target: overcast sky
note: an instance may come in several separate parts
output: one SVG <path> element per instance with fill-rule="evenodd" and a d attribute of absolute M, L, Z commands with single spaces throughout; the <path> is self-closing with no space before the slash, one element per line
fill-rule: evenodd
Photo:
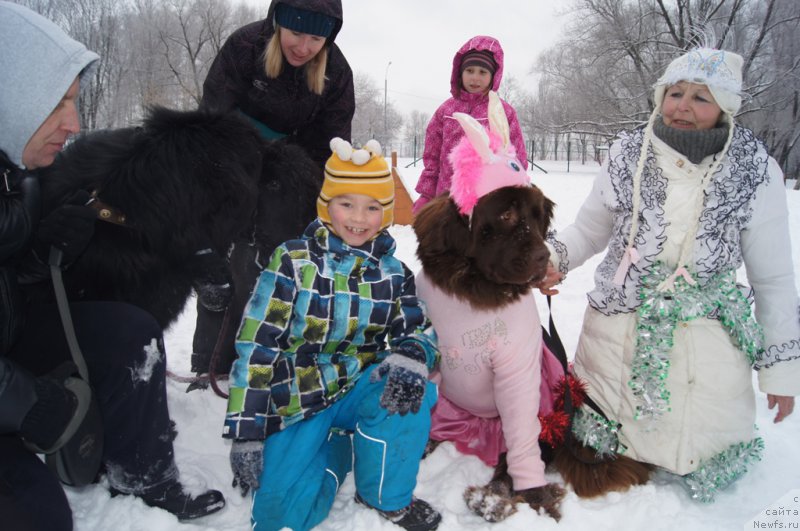
<path fill-rule="evenodd" d="M 565 8 L 560 0 L 343 0 L 344 21 L 342 30 L 336 40 L 354 71 L 367 73 L 382 91 L 387 78 L 388 99 L 403 115 L 415 109 L 431 115 L 449 95 L 449 82 L 453 56 L 463 43 L 475 35 L 491 35 L 500 41 L 505 53 L 505 77 L 511 74 L 527 87 L 534 81 L 528 74 L 537 55 L 556 41 L 567 19 L 556 14 Z M 270 0 L 262 0 L 266 6 Z"/>
<path fill-rule="evenodd" d="M 514 1 L 482 0 L 343 0 L 344 24 L 337 41 L 355 72 L 367 72 L 382 89 L 387 78 L 388 99 L 403 114 L 415 109 L 431 114 L 449 95 L 449 83 L 453 57 L 458 48 L 471 37 L 480 34 L 496 37 L 503 47 L 505 54 L 505 76 L 512 75 L 525 85 L 533 81 L 528 74 L 538 53 L 556 42 L 563 22 L 554 12 L 564 3 L 556 0 L 518 0 Z"/>

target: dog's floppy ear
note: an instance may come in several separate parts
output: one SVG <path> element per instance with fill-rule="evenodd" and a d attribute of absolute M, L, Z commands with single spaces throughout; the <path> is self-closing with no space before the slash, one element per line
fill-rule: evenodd
<path fill-rule="evenodd" d="M 424 264 L 425 257 L 430 257 L 446 253 L 453 253 L 464 256 L 470 241 L 470 233 L 467 223 L 466 218 L 459 213 L 455 204 L 448 194 L 442 194 L 433 199 L 418 212 L 413 222 L 413 226 L 418 242 L 417 254 Z"/>
<path fill-rule="evenodd" d="M 540 221 L 541 223 L 541 233 L 543 238 L 545 238 L 551 224 L 554 215 L 555 203 L 546 196 L 541 191 L 537 186 L 532 187 L 540 192 L 541 195 L 543 214 Z"/>

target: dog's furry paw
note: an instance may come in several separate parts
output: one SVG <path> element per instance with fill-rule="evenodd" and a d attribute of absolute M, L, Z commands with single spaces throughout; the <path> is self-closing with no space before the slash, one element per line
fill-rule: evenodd
<path fill-rule="evenodd" d="M 500 522 L 516 512 L 516 502 L 513 498 L 513 494 L 509 486 L 504 482 L 493 481 L 482 487 L 471 486 L 466 489 L 463 496 L 466 503 L 469 509 L 489 522 Z"/>
<path fill-rule="evenodd" d="M 515 492 L 515 501 L 527 503 L 531 507 L 538 512 L 540 509 L 544 509 L 546 513 L 557 521 L 562 517 L 559 508 L 561 502 L 565 496 L 566 492 L 559 484 L 549 483 L 543 486 Z"/>

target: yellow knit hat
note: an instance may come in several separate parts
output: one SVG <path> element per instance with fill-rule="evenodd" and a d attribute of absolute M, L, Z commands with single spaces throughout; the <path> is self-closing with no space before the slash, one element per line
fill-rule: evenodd
<path fill-rule="evenodd" d="M 317 212 L 320 219 L 326 224 L 331 225 L 331 219 L 328 210 L 328 204 L 333 197 L 346 194 L 362 194 L 376 199 L 383 207 L 382 231 L 393 223 L 394 195 L 394 183 L 388 163 L 381 154 L 381 145 L 375 140 L 371 140 L 361 149 L 354 150 L 349 142 L 337 137 L 331 140 L 330 146 L 333 153 L 326 163 L 324 182 L 317 203 Z"/>

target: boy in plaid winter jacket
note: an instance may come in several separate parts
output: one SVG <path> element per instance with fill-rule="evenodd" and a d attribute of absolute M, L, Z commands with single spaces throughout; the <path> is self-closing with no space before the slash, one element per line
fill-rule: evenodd
<path fill-rule="evenodd" d="M 346 141 L 334 139 L 318 204 L 318 218 L 306 230 L 302 238 L 286 242 L 276 249 L 266 270 L 260 276 L 244 314 L 236 345 L 238 359 L 234 362 L 224 436 L 234 439 L 230 456 L 235 479 L 244 493 L 253 488 L 252 522 L 260 529 L 309 529 L 326 518 L 339 486 L 355 462 L 356 500 L 379 511 L 381 515 L 406 528 L 435 530 L 441 516 L 425 502 L 412 497 L 418 467 L 430 430 L 430 411 L 436 400 L 436 387 L 426 379 L 439 356 L 424 308 L 416 296 L 413 273 L 393 255 L 396 243 L 386 230 L 392 220 L 394 186 L 389 168 L 374 140 L 363 150 L 354 151 Z"/>

